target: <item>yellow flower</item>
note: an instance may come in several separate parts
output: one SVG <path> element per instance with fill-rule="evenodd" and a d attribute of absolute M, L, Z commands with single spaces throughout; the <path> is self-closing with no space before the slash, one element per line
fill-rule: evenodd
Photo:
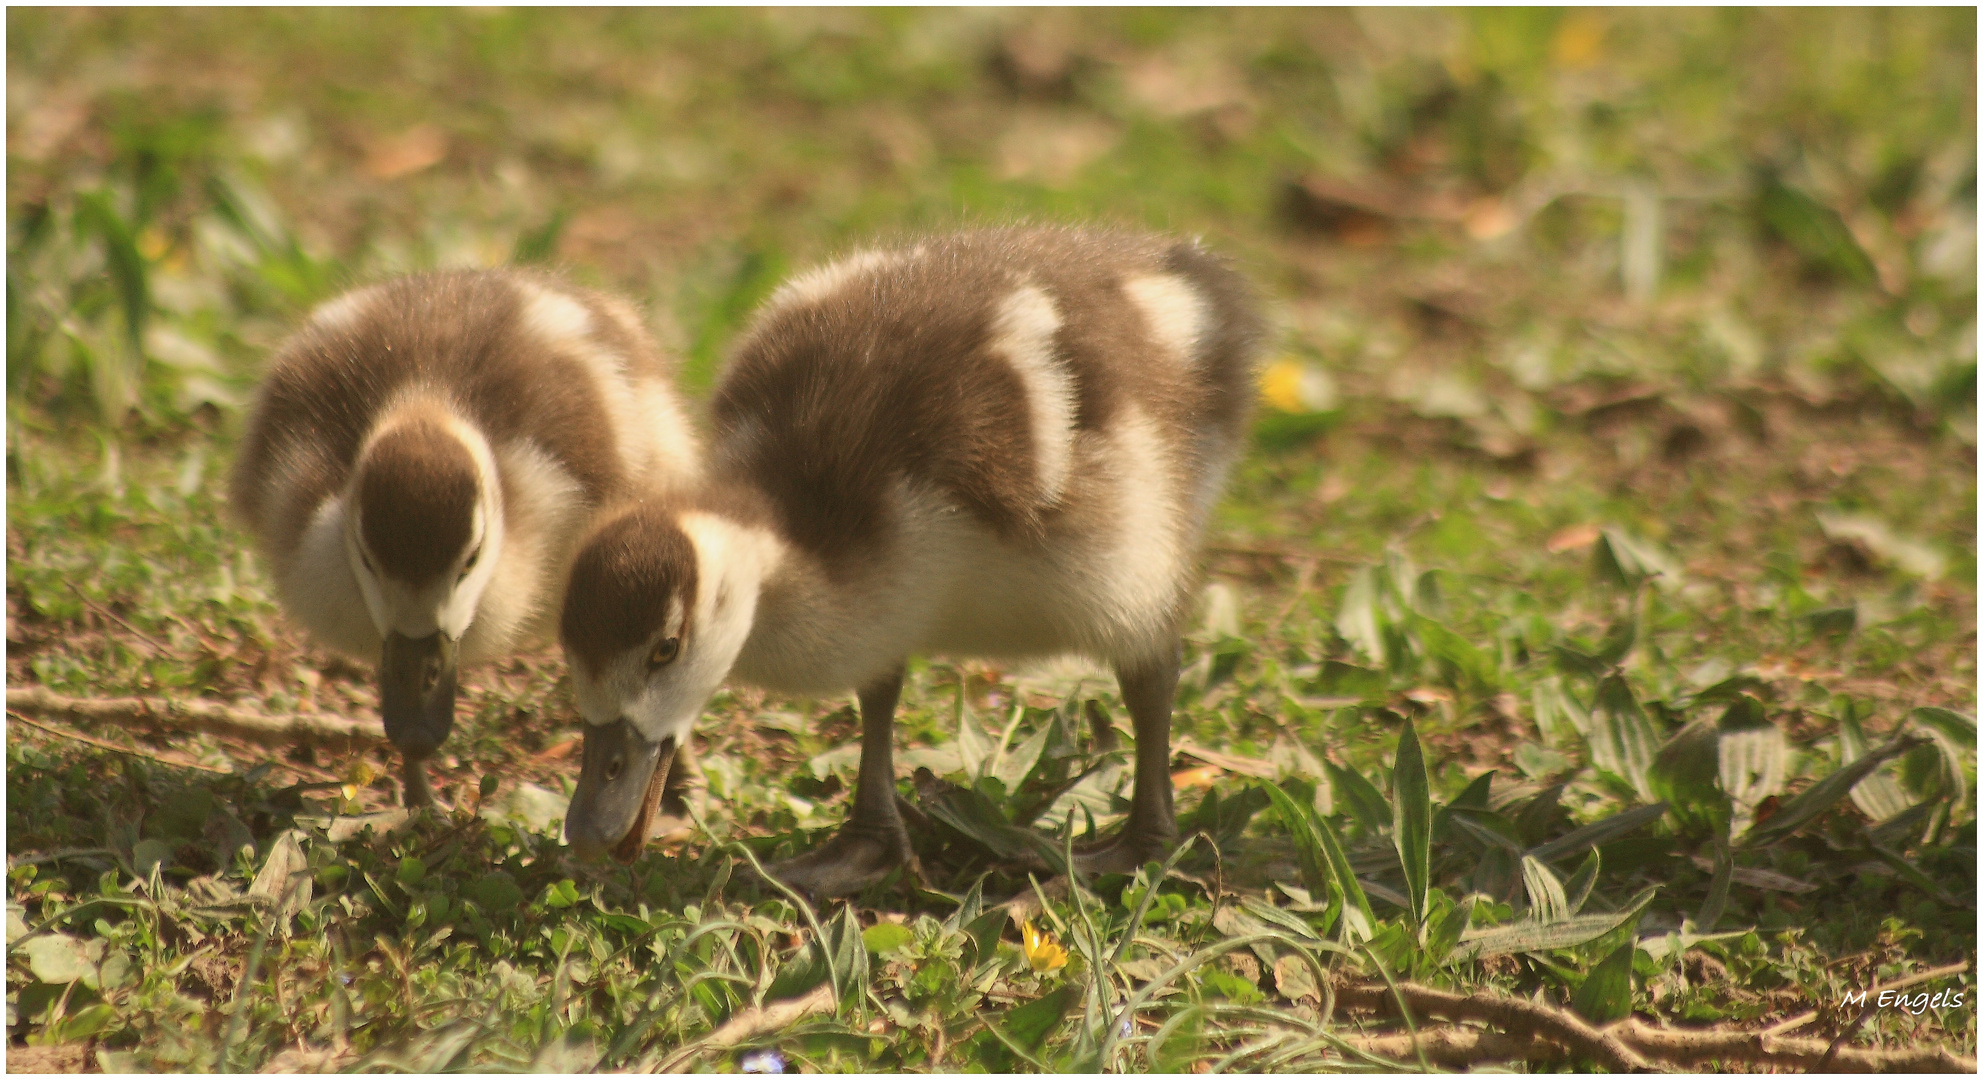
<path fill-rule="evenodd" d="M 1260 389 L 1262 400 L 1279 411 L 1295 414 L 1325 412 L 1335 408 L 1337 397 L 1334 381 L 1321 369 L 1291 357 L 1285 357 L 1264 368 L 1260 376 Z"/>
<path fill-rule="evenodd" d="M 1067 965 L 1068 953 L 1050 935 L 1036 929 L 1031 922 L 1022 923 L 1023 949 L 1030 966 L 1037 972 L 1048 972 Z"/>

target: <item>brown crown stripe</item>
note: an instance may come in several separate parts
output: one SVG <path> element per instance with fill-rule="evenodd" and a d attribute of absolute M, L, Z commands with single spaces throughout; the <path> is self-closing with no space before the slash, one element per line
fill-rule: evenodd
<path fill-rule="evenodd" d="M 473 515 L 480 487 L 475 462 L 461 441 L 431 418 L 414 418 L 398 423 L 373 441 L 360 464 L 357 493 L 361 538 L 382 574 L 418 587 L 451 570 L 471 539 Z"/>
<path fill-rule="evenodd" d="M 997 303 L 1028 283 L 1046 291 L 1062 318 L 1054 350 L 1076 393 L 1075 430 L 1107 431 L 1128 403 L 1181 442 L 1202 434 L 1238 435 L 1251 399 L 1250 352 L 1261 330 L 1243 281 L 1214 256 L 1195 245 L 1125 233 L 1052 228 L 973 231 L 932 239 L 857 273 L 815 301 L 775 306 L 761 314 L 742 339 L 713 402 L 720 468 L 763 488 L 786 535 L 837 577 L 887 549 L 894 525 L 888 501 L 899 478 L 914 478 L 946 491 L 1009 539 L 1039 538 L 1058 512 L 1039 485 L 1025 388 L 1009 362 L 990 348 Z M 1133 275 L 1179 273 L 1208 299 L 1212 321 L 1193 366 L 1162 362 L 1140 310 L 1126 298 L 1122 283 Z M 1186 483 L 1196 463 L 1177 457 Z"/>
<path fill-rule="evenodd" d="M 641 503 L 606 521 L 583 545 L 570 574 L 560 621 L 560 637 L 568 656 L 597 678 L 602 676 L 606 663 L 624 650 L 641 645 L 660 629 L 674 599 L 679 599 L 685 616 L 681 637 L 690 636 L 698 588 L 698 568 L 694 546 L 667 508 Z"/>
<path fill-rule="evenodd" d="M 292 551 L 315 508 L 343 486 L 381 410 L 417 386 L 436 391 L 495 445 L 527 437 L 567 470 L 595 503 L 619 496 L 625 482 L 614 447 L 610 420 L 591 372 L 579 359 L 549 350 L 521 324 L 521 280 L 575 298 L 594 313 L 594 338 L 619 355 L 629 374 L 637 379 L 665 380 L 669 367 L 644 330 L 602 317 L 607 301 L 545 275 L 508 270 L 438 272 L 400 278 L 377 285 L 355 316 L 333 325 L 307 324 L 283 345 L 266 373 L 241 446 L 232 483 L 233 508 L 276 552 Z"/>

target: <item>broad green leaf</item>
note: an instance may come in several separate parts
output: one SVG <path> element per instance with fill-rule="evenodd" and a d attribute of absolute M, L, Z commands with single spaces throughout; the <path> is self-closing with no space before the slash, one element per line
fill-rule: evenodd
<path fill-rule="evenodd" d="M 1430 883 L 1431 810 L 1428 778 L 1413 723 L 1408 718 L 1401 734 L 1393 776 L 1393 836 L 1402 866 L 1413 926 L 1423 926 Z"/>
<path fill-rule="evenodd" d="M 1005 749 L 999 756 L 991 773 L 1004 783 L 1008 792 L 1016 792 L 1040 760 L 1053 733 L 1051 724 L 1043 724 L 1037 732 L 1016 748 Z"/>
<path fill-rule="evenodd" d="M 1498 815 L 1473 813 L 1462 811 L 1450 814 L 1449 822 L 1467 836 L 1488 848 L 1503 848 L 1518 856 L 1524 849 L 1518 839 L 1502 830 L 1509 828 Z M 1488 822 L 1500 823 L 1498 828 Z"/>
<path fill-rule="evenodd" d="M 1451 953 L 1470 924 L 1476 904 L 1476 896 L 1468 895 L 1435 916 L 1425 947 L 1426 960 L 1433 965 L 1441 965 Z"/>
<path fill-rule="evenodd" d="M 1478 861 L 1468 879 L 1471 889 L 1487 896 L 1497 902 L 1508 902 L 1514 898 L 1519 875 L 1520 852 L 1508 848 L 1496 846 L 1488 849 Z"/>
<path fill-rule="evenodd" d="M 1913 803 L 1902 789 L 1898 778 L 1891 767 L 1882 767 L 1869 774 L 1851 789 L 1850 799 L 1871 820 L 1876 822 L 1888 820 L 1905 811 Z M 1838 719 L 1843 765 L 1865 756 L 1869 751 L 1869 745 L 1855 711 L 1845 710 Z"/>
<path fill-rule="evenodd" d="M 1634 808 L 1581 827 L 1554 840 L 1531 849 L 1528 854 L 1547 862 L 1553 862 L 1610 842 L 1657 820 L 1667 812 L 1667 806 L 1663 801 L 1651 805 Z"/>
<path fill-rule="evenodd" d="M 876 954 L 883 955 L 900 948 L 914 940 L 914 932 L 906 926 L 897 923 L 881 922 L 862 931 L 862 940 L 866 947 Z"/>
<path fill-rule="evenodd" d="M 1811 264 L 1827 269 L 1861 286 L 1872 286 L 1878 284 L 1878 276 L 1872 260 L 1860 246 L 1838 211 L 1773 176 L 1765 176 L 1761 180 L 1756 203 L 1758 217 L 1771 233 L 1787 244 Z"/>
<path fill-rule="evenodd" d="M 1489 810 L 1488 802 L 1492 781 L 1498 770 L 1489 770 L 1473 780 L 1449 805 L 1452 808 L 1463 808 L 1483 810 Z"/>
<path fill-rule="evenodd" d="M 957 908 L 944 920 L 943 927 L 946 931 L 957 931 L 977 918 L 983 912 L 983 884 L 988 874 L 981 874 L 973 883 L 972 887 L 965 895 Z"/>
<path fill-rule="evenodd" d="M 1532 919 L 1467 931 L 1454 951 L 1453 959 L 1461 961 L 1496 955 L 1576 947 L 1600 938 L 1637 917 L 1656 892 L 1656 888 L 1648 888 L 1635 897 L 1619 912 L 1574 916 L 1559 923 L 1545 924 Z"/>
<path fill-rule="evenodd" d="M 973 970 L 996 957 L 998 944 L 1011 918 L 1003 908 L 996 908 L 984 912 L 964 926 L 964 933 L 974 942 L 975 950 L 972 965 Z"/>
<path fill-rule="evenodd" d="M 1360 651 L 1369 660 L 1381 666 L 1387 662 L 1387 654 L 1378 621 L 1376 569 L 1365 565 L 1353 572 L 1346 586 L 1335 624 L 1337 633 Z"/>
<path fill-rule="evenodd" d="M 1564 885 L 1564 893 L 1572 915 L 1579 913 L 1591 894 L 1601 866 L 1601 857 L 1599 849 L 1593 847 L 1578 868 Z"/>
<path fill-rule="evenodd" d="M 1592 711 L 1589 741 L 1593 764 L 1626 780 L 1648 802 L 1659 798 L 1650 781 L 1650 768 L 1662 739 L 1622 676 L 1607 676 L 1599 685 L 1596 704 Z"/>
<path fill-rule="evenodd" d="M 1713 829 L 1725 826 L 1730 816 L 1729 802 L 1719 785 L 1719 735 L 1716 726 L 1704 719 L 1689 724 L 1661 747 L 1648 772 L 1648 780 L 1654 794 L 1666 800 L 1682 823 L 1697 829 Z"/>
<path fill-rule="evenodd" d="M 1462 635 L 1426 616 L 1414 614 L 1407 623 L 1424 647 L 1429 656 L 1440 662 L 1444 669 L 1466 686 L 1478 692 L 1491 693 L 1501 685 L 1500 671 L 1496 660 Z"/>
<path fill-rule="evenodd" d="M 1521 861 L 1521 868 L 1532 920 L 1546 924 L 1562 922 L 1568 919 L 1572 913 L 1563 885 L 1547 865 L 1531 856 L 1524 856 Z"/>
<path fill-rule="evenodd" d="M 1899 737 L 1891 740 L 1883 747 L 1851 762 L 1781 805 L 1770 818 L 1752 827 L 1743 839 L 1744 846 L 1754 847 L 1789 835 L 1845 797 L 1852 787 L 1887 761 L 1920 744 L 1920 737 Z"/>
<path fill-rule="evenodd" d="M 59 1037 L 62 1042 L 71 1042 L 87 1039 L 109 1026 L 118 1017 L 115 1008 L 108 1004 L 100 1003 L 82 1009 L 59 1023 Z"/>
<path fill-rule="evenodd" d="M 1263 782 L 1260 786 L 1266 793 L 1286 832 L 1294 842 L 1297 861 L 1306 887 L 1316 894 L 1328 888 L 1331 873 L 1320 841 L 1313 826 L 1313 811 L 1299 804 L 1273 782 Z"/>
<path fill-rule="evenodd" d="M 1006 1011 L 997 1022 L 1004 1035 L 1029 1052 L 1036 1052 L 1081 996 L 1082 988 L 1069 983 L 1035 1000 Z"/>
<path fill-rule="evenodd" d="M 1592 565 L 1597 577 L 1623 588 L 1634 588 L 1649 580 L 1663 588 L 1675 587 L 1681 583 L 1681 574 L 1677 563 L 1654 545 L 1617 528 L 1606 528 L 1593 548 Z"/>
<path fill-rule="evenodd" d="M 174 856 L 174 848 L 172 844 L 156 838 L 148 838 L 138 841 L 134 846 L 132 852 L 132 861 L 140 876 L 149 877 L 153 868 L 163 865 L 169 867 Z"/>
<path fill-rule="evenodd" d="M 867 983 L 868 967 L 867 949 L 852 904 L 842 905 L 839 915 L 825 926 L 827 940 L 824 944 L 833 957 L 833 969 L 839 980 L 836 986 L 836 999 L 843 1007 L 860 999 Z"/>
<path fill-rule="evenodd" d="M 1756 809 L 1764 800 L 1781 792 L 1787 766 L 1788 750 L 1782 731 L 1769 721 L 1761 703 L 1745 694 L 1736 696 L 1718 723 L 1719 781 L 1732 806 L 1731 827 L 1736 831 L 1746 829 Z"/>
<path fill-rule="evenodd" d="M 1564 690 L 1560 676 L 1553 676 L 1536 684 L 1531 693 L 1532 707 L 1543 746 L 1554 748 L 1567 747 L 1585 739 L 1590 726 L 1589 714 Z"/>
<path fill-rule="evenodd" d="M 1525 846 L 1531 846 L 1542 841 L 1547 831 L 1558 818 L 1560 813 L 1560 797 L 1565 788 L 1564 784 L 1558 783 L 1544 789 L 1523 805 L 1522 809 L 1516 814 L 1514 824 L 1517 835 Z"/>
<path fill-rule="evenodd" d="M 1572 1008 L 1594 1024 L 1605 1024 L 1624 1019 L 1630 1015 L 1632 998 L 1631 977 L 1635 943 L 1627 941 L 1594 968 L 1572 998 Z"/>
<path fill-rule="evenodd" d="M 1316 942 L 1324 940 L 1313 926 L 1285 910 L 1252 897 L 1241 897 L 1241 908 L 1261 923 L 1284 930 L 1301 940 Z"/>
<path fill-rule="evenodd" d="M 1350 814 L 1367 833 L 1374 835 L 1391 822 L 1391 808 L 1377 787 L 1353 770 L 1325 761 L 1324 765 L 1329 774 L 1333 789 L 1341 796 Z"/>
<path fill-rule="evenodd" d="M 17 950 L 26 956 L 31 970 L 36 978 L 46 983 L 59 985 L 87 979 L 95 974 L 95 966 L 88 954 L 86 943 L 81 939 L 62 933 L 50 933 L 30 938 Z"/>
<path fill-rule="evenodd" d="M 953 713 L 958 727 L 957 744 L 963 772 L 972 780 L 985 775 L 997 748 L 996 742 L 984 732 L 973 712 L 966 704 L 964 687 L 960 681 Z"/>
<path fill-rule="evenodd" d="M 484 875 L 463 889 L 463 895 L 475 902 L 486 915 L 497 916 L 513 912 L 522 906 L 525 895 L 508 872 L 494 871 Z"/>
<path fill-rule="evenodd" d="M 1913 709 L 1909 714 L 1909 719 L 1940 731 L 1960 746 L 1975 750 L 1978 737 L 1976 719 L 1939 707 L 1925 706 Z"/>
<path fill-rule="evenodd" d="M 1966 906 L 1946 890 L 1941 884 L 1905 857 L 1883 846 L 1874 843 L 1870 848 L 1876 856 L 1912 884 L 1948 907 L 1959 908 Z"/>

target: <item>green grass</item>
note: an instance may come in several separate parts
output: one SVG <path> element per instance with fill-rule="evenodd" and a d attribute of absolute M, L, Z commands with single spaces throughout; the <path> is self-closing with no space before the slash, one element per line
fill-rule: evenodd
<path fill-rule="evenodd" d="M 204 695 L 268 709 L 375 715 L 368 678 L 287 626 L 225 511 L 222 479 L 259 363 L 309 306 L 350 283 L 421 267 L 540 260 L 639 300 L 701 395 L 736 330 L 783 275 L 876 237 L 1009 218 L 1115 222 L 1202 235 L 1259 283 L 1276 327 L 1258 436 L 1214 524 L 1204 618 L 1189 631 L 1177 736 L 1238 763 L 1181 757 L 1180 817 L 1204 836 L 1172 865 L 1036 899 L 1037 950 L 989 904 L 1035 887 L 1013 860 L 1027 817 L 1078 836 L 1121 811 L 1118 759 L 1091 720 L 1119 710 L 1110 680 L 1078 668 L 919 662 L 904 694 L 898 745 L 936 777 L 902 789 L 931 819 L 916 830 L 922 874 L 806 912 L 749 867 L 820 843 L 845 814 L 856 724 L 848 704 L 721 693 L 701 728 L 711 797 L 696 829 L 624 870 L 571 861 L 532 799 L 569 789 L 574 719 L 555 650 L 468 674 L 459 727 L 435 773 L 458 811 L 351 835 L 339 821 L 392 804 L 391 759 L 321 748 L 272 753 L 214 737 L 86 728 L 122 753 L 9 720 L 9 1055 L 49 1067 L 474 1069 L 679 1066 L 732 1071 L 761 1046 L 797 1067 L 845 1070 L 1355 1068 L 1342 1038 L 1397 1029 L 1368 1013 L 1323 1014 L 1308 967 L 1528 996 L 1587 1015 L 1762 1028 L 1816 1009 L 1804 1036 L 1975 1053 L 1975 1006 L 1875 1012 L 1856 1027 L 1842 995 L 1975 955 L 1975 32 L 1973 11 L 1554 12 L 1058 11 L 9 11 L 7 683 L 87 696 Z M 705 1042 L 728 1018 L 832 978 L 840 1007 L 727 1045 Z M 1831 777 L 1896 738 L 1914 740 L 1848 791 Z M 293 856 L 312 888 L 287 905 L 273 883 Z M 1552 842 L 1609 819 L 1599 843 Z M 1092 766 L 1071 797 L 1039 800 Z"/>

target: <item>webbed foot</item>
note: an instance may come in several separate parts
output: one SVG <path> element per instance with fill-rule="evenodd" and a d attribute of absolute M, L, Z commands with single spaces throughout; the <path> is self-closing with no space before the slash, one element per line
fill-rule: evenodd
<path fill-rule="evenodd" d="M 1108 874 L 1132 874 L 1149 862 L 1163 863 L 1170 855 L 1176 844 L 1175 835 L 1152 830 L 1137 829 L 1133 820 L 1117 836 L 1087 850 L 1077 847 L 1074 854 L 1076 868 L 1085 876 Z"/>
<path fill-rule="evenodd" d="M 768 870 L 779 879 L 813 897 L 827 898 L 851 895 L 880 881 L 897 867 L 913 862 L 914 856 L 907 833 L 898 821 L 893 829 L 863 827 L 850 823 L 825 845 L 809 853 L 774 864 Z"/>

